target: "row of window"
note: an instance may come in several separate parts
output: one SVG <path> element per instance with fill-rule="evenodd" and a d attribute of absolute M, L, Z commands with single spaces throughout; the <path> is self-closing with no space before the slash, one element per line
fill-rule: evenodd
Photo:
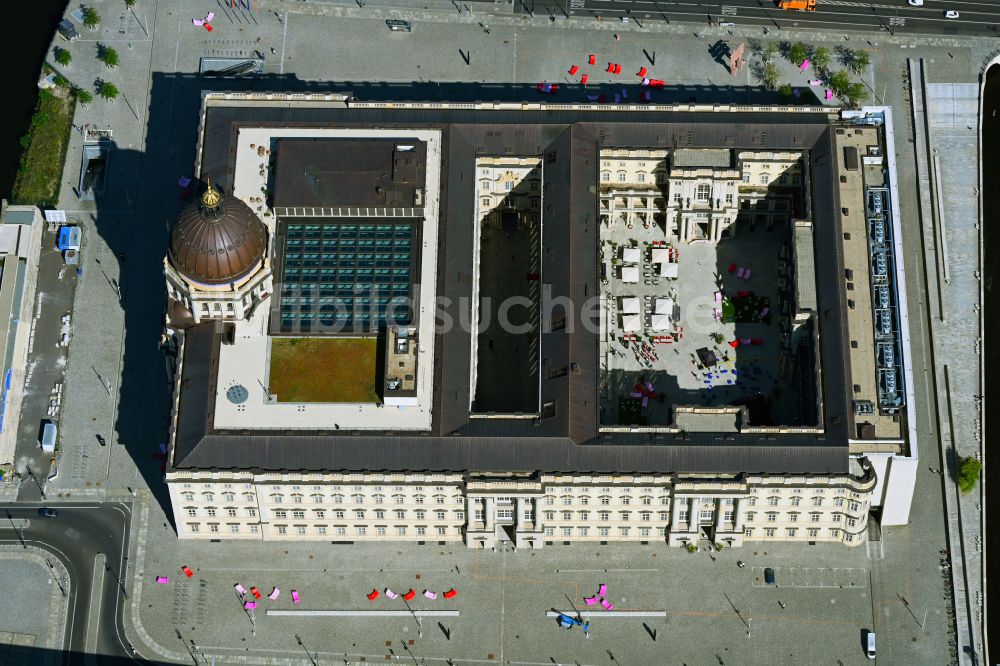
<path fill-rule="evenodd" d="M 559 515 L 563 521 L 586 521 L 590 519 L 590 512 L 586 511 L 581 511 L 577 512 L 575 517 L 573 511 L 564 511 Z M 652 521 L 654 516 L 653 512 L 639 512 L 635 514 L 640 521 L 647 522 Z M 632 519 L 633 514 L 627 511 L 618 512 L 618 520 L 626 522 Z M 600 521 L 610 521 L 612 513 L 609 511 L 601 511 L 596 513 Z M 546 521 L 551 521 L 556 520 L 557 513 L 553 511 L 544 511 L 544 517 Z M 665 512 L 656 513 L 658 521 L 669 522 L 670 518 L 669 512 Z M 681 514 L 685 516 L 684 520 L 686 521 L 686 510 L 682 510 Z M 709 518 L 715 512 L 709 512 Z"/>
<path fill-rule="evenodd" d="M 785 516 L 784 521 L 797 523 L 801 514 L 792 512 Z M 824 514 L 818 513 L 809 513 L 809 522 L 816 523 L 821 522 L 822 518 Z M 766 522 L 778 522 L 778 512 L 767 512 L 765 515 Z M 838 513 L 833 513 L 828 517 L 833 522 L 841 522 L 844 518 L 844 514 Z M 855 527 L 858 519 L 848 516 L 846 522 L 848 527 Z M 748 512 L 746 515 L 747 522 L 752 522 L 756 520 L 756 512 Z"/>
<path fill-rule="evenodd" d="M 296 484 L 290 486 L 284 485 L 270 485 L 268 489 L 272 491 L 307 491 L 320 492 L 324 491 L 331 492 L 340 492 L 346 489 L 341 485 L 314 485 L 309 488 Z M 386 489 L 381 485 L 370 486 L 360 485 L 353 485 L 349 490 L 355 492 L 369 491 L 374 492 L 381 492 Z M 429 489 L 421 485 L 413 486 L 393 485 L 392 492 L 400 492 L 408 490 L 419 493 Z M 435 486 L 432 491 L 440 493 L 453 489 L 443 486 Z M 253 490 L 256 485 L 252 483 L 243 483 L 242 490 Z M 225 491 L 234 487 L 232 483 L 220 483 L 221 488 Z M 193 483 L 185 483 L 181 485 L 183 489 L 193 489 Z M 215 489 L 210 484 L 199 484 L 210 491 Z"/>
<path fill-rule="evenodd" d="M 851 512 L 858 512 L 862 505 L 856 501 L 848 501 L 841 497 L 835 497 L 833 500 L 833 506 L 842 507 L 846 504 Z M 787 504 L 794 507 L 802 505 L 803 498 L 799 496 L 793 496 L 787 500 Z M 778 506 L 781 502 L 782 498 L 775 496 L 771 496 L 767 498 L 767 506 Z M 824 505 L 824 498 L 816 496 L 810 499 L 812 506 L 819 507 Z M 749 506 L 756 506 L 757 502 L 757 497 L 749 497 L 747 500 Z"/>
<path fill-rule="evenodd" d="M 293 534 L 302 536 L 312 534 L 322 536 L 330 534 L 337 536 L 347 536 L 349 527 L 343 526 L 335 526 L 331 529 L 326 525 L 316 525 L 312 526 L 302 525 L 273 525 L 275 533 L 281 535 Z M 254 524 L 244 526 L 238 523 L 227 523 L 224 530 L 231 534 L 242 534 L 245 526 L 249 534 L 260 534 L 260 525 Z M 438 536 L 447 536 L 450 532 L 450 528 L 443 526 L 436 526 L 432 528 L 425 526 L 416 526 L 413 533 L 417 536 L 425 536 L 429 534 L 428 529 L 433 529 L 432 533 Z M 209 523 L 205 525 L 208 533 L 219 533 L 223 531 L 220 523 Z M 392 533 L 396 536 L 406 536 L 410 534 L 408 526 L 399 526 L 394 528 Z M 202 525 L 198 523 L 186 523 L 188 533 L 200 533 Z M 358 536 L 368 536 L 368 530 L 366 526 L 360 526 L 353 528 L 352 534 Z M 386 536 L 388 527 L 382 526 L 377 526 L 372 529 L 375 536 Z"/>
<path fill-rule="evenodd" d="M 292 519 L 306 519 L 306 510 L 272 510 L 274 520 L 288 519 L 290 513 Z M 236 507 L 226 507 L 221 509 L 222 515 L 229 517 L 241 517 L 240 509 Z M 220 515 L 220 510 L 215 507 L 204 507 L 204 515 L 210 518 Z M 328 512 L 323 509 L 311 510 L 310 515 L 316 519 L 324 520 Z M 185 514 L 189 517 L 197 517 L 200 513 L 198 507 L 184 507 Z M 406 510 L 393 510 L 392 515 L 399 520 L 404 520 L 408 518 Z M 330 512 L 335 519 L 346 519 L 347 510 L 335 510 Z M 257 508 L 243 508 L 243 515 L 247 517 L 257 517 Z M 428 512 L 422 510 L 415 510 L 412 517 L 417 520 L 424 520 Z M 446 520 L 448 511 L 444 510 L 435 510 L 434 515 L 437 520 Z M 366 510 L 353 510 L 354 519 L 362 520 L 366 518 Z M 374 510 L 375 519 L 384 519 L 386 515 L 386 510 Z M 464 521 L 464 511 L 455 511 L 455 520 Z"/>
<path fill-rule="evenodd" d="M 590 496 L 584 495 L 575 498 L 570 495 L 563 495 L 558 498 L 560 503 L 566 506 L 569 506 L 575 503 L 586 506 L 590 503 Z M 661 505 L 669 505 L 670 501 L 670 497 L 665 495 L 657 498 L 647 495 L 637 498 L 638 504 L 649 506 L 655 503 Z M 609 505 L 613 503 L 627 506 L 631 504 L 633 498 L 628 495 L 624 495 L 618 498 L 616 502 L 612 502 L 613 498 L 609 495 L 602 495 L 597 498 L 600 505 Z M 543 504 L 547 506 L 556 504 L 556 497 L 550 495 L 543 497 Z M 731 499 L 725 500 L 731 503 Z"/>
<path fill-rule="evenodd" d="M 372 503 L 377 504 L 386 504 L 386 496 L 379 494 L 374 495 L 369 498 L 360 494 L 351 495 L 351 503 L 358 504 Z M 335 495 L 328 497 L 319 493 L 308 496 L 311 502 L 317 504 L 329 502 L 336 504 L 344 504 L 346 497 L 342 495 Z M 415 495 L 410 498 L 399 494 L 391 496 L 392 503 L 399 505 L 405 504 L 409 501 L 415 504 L 424 504 L 427 498 L 423 495 Z M 268 496 L 269 503 L 280 504 L 285 503 L 285 496 L 279 493 L 275 493 Z M 305 503 L 306 496 L 294 493 L 288 496 L 289 503 L 296 504 Z M 435 505 L 444 505 L 450 503 L 445 495 L 434 495 L 431 499 Z M 202 492 L 199 499 L 206 502 L 215 501 L 216 495 L 211 492 Z M 197 495 L 190 491 L 184 491 L 180 494 L 184 501 L 195 501 Z M 236 502 L 236 493 L 227 492 L 221 495 L 222 500 L 226 502 Z M 254 493 L 242 493 L 242 499 L 246 502 L 255 502 L 257 497 Z M 451 503 L 460 505 L 464 503 L 462 496 L 451 497 Z"/>
<path fill-rule="evenodd" d="M 624 537 L 632 536 L 636 534 L 641 537 L 649 537 L 654 534 L 653 530 L 655 529 L 655 535 L 662 538 L 666 538 L 666 528 L 662 527 L 653 528 L 645 527 L 638 528 L 637 532 L 632 532 L 632 528 L 628 527 L 617 527 L 616 532 L 617 536 Z M 574 536 L 585 537 L 591 536 L 589 527 L 563 527 L 558 529 L 558 534 L 563 537 L 570 537 Z M 600 537 L 609 537 L 611 534 L 611 528 L 607 527 L 599 527 L 596 534 Z M 550 527 L 546 527 L 543 531 L 544 536 L 549 537 L 556 536 L 557 528 Z"/>
<path fill-rule="evenodd" d="M 799 534 L 799 528 L 785 528 L 783 536 L 787 538 L 796 538 Z M 764 528 L 762 533 L 765 538 L 773 538 L 778 536 L 778 532 L 777 528 Z M 821 531 L 819 528 L 810 528 L 805 531 L 806 536 L 810 539 L 819 538 Z M 829 528 L 827 531 L 828 538 L 835 539 L 839 539 L 842 531 L 836 528 Z M 749 527 L 744 529 L 744 536 L 747 538 L 753 538 L 755 534 L 755 528 Z M 844 535 L 844 540 L 851 543 L 854 539 L 854 535 L 848 533 Z"/>

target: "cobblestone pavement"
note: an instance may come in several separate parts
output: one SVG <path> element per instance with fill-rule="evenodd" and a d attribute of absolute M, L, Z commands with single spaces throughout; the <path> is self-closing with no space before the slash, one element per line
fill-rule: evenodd
<path fill-rule="evenodd" d="M 414 657 L 433 663 L 607 663 L 609 649 L 621 663 L 715 663 L 716 654 L 727 664 L 867 663 L 861 651 L 861 630 L 875 628 L 884 663 L 948 663 L 949 610 L 936 551 L 944 544 L 941 534 L 941 505 L 933 494 L 915 508 L 911 527 L 887 531 L 883 540 L 854 548 L 776 544 L 693 554 L 661 545 L 561 546 L 513 553 L 469 550 L 460 544 L 427 546 L 180 542 L 155 504 L 146 495 L 134 526 L 130 603 L 126 624 L 130 640 L 146 658 L 187 662 L 192 640 L 203 658 L 222 663 L 306 663 L 295 636 L 323 663 L 357 662 Z M 413 616 L 288 617 L 269 613 L 276 610 L 407 611 L 405 604 L 381 597 L 373 604 L 364 595 L 387 586 L 397 592 L 456 589 L 460 594 L 452 601 L 414 599 L 412 610 L 456 610 L 459 616 L 417 619 Z M 559 629 L 547 611 L 593 610 L 582 602 L 602 582 L 609 585 L 608 599 L 620 610 L 645 612 L 649 617 L 593 617 L 591 637 Z M 262 600 L 252 623 L 232 588 L 237 583 L 257 586 L 265 596 L 276 586 L 282 591 L 277 601 Z M 765 566 L 775 568 L 778 587 L 765 585 L 762 578 Z M 179 570 L 184 564 L 195 571 L 190 580 Z M 298 606 L 289 599 L 293 588 L 302 596 Z M 170 584 L 156 584 L 156 576 L 169 576 Z"/>
<path fill-rule="evenodd" d="M 192 173 L 201 90 L 236 89 L 351 91 L 364 99 L 465 98 L 537 98 L 531 86 L 541 80 L 562 81 L 568 66 L 590 54 L 636 66 L 648 65 L 675 87 L 669 99 L 774 100 L 754 89 L 748 69 L 733 78 L 707 52 L 719 38 L 734 44 L 764 35 L 678 24 L 627 28 L 578 20 L 553 22 L 501 13 L 457 13 L 441 1 L 407 12 L 372 7 L 258 0 L 253 16 L 228 15 L 217 2 L 140 0 L 131 13 L 117 0 L 93 0 L 104 22 L 68 46 L 75 57 L 65 76 L 87 89 L 98 76 L 118 85 L 124 95 L 112 103 L 99 100 L 77 110 L 76 122 L 114 131 L 106 195 L 98 204 L 77 201 L 74 192 L 83 138 L 74 133 L 68 153 L 60 205 L 81 218 L 85 229 L 84 271 L 75 303 L 62 423 L 63 467 L 48 495 L 109 500 L 142 488 L 150 518 L 148 552 L 161 561 L 144 565 L 142 600 L 133 614 L 168 655 L 190 660 L 170 624 L 201 612 L 206 625 L 225 619 L 245 632 L 249 623 L 228 593 L 235 577 L 265 579 L 261 570 L 215 571 L 227 557 L 233 569 L 253 562 L 292 562 L 288 568 L 313 572 L 301 582 L 290 572 L 272 580 L 281 587 L 297 584 L 305 599 L 330 598 L 325 607 L 368 608 L 350 594 L 383 580 L 372 570 L 355 571 L 342 583 L 316 572 L 342 570 L 376 552 L 366 547 L 297 546 L 284 555 L 282 546 L 180 544 L 161 526 L 165 491 L 156 452 L 166 433 L 169 376 L 158 345 L 163 315 L 162 263 L 168 222 L 181 207 L 176 178 Z M 825 645 L 848 664 L 860 656 L 860 628 L 874 625 L 880 633 L 880 649 L 922 663 L 947 662 L 947 612 L 936 552 L 945 547 L 943 489 L 954 487 L 932 472 L 936 440 L 931 366 L 918 383 L 916 418 L 925 443 L 910 527 L 884 534 L 884 559 L 868 560 L 859 551 L 774 547 L 767 559 L 748 548 L 719 556 L 719 562 L 660 548 L 614 547 L 606 555 L 633 568 L 614 581 L 635 604 L 670 611 L 653 638 L 631 619 L 590 642 L 570 632 L 550 636 L 543 612 L 588 579 L 555 573 L 556 561 L 597 562 L 596 552 L 574 547 L 511 555 L 482 554 L 475 575 L 503 578 L 499 586 L 475 583 L 459 599 L 462 613 L 450 642 L 425 630 L 426 656 L 457 654 L 541 662 L 554 655 L 537 653 L 540 646 L 559 648 L 564 660 L 580 645 L 579 659 L 604 660 L 608 633 L 623 655 L 634 649 L 689 650 L 691 664 L 712 661 L 714 644 L 726 663 L 826 661 Z M 995 41 L 786 31 L 768 38 L 868 49 L 873 65 L 865 75 L 873 98 L 885 97 L 895 110 L 908 265 L 918 267 L 922 253 L 912 135 L 902 77 L 908 57 L 924 57 L 935 82 L 973 82 Z M 290 635 L 321 641 L 313 650 L 348 651 L 343 636 L 352 636 L 353 654 L 384 658 L 386 641 L 414 635 L 416 626 L 382 619 L 373 635 L 368 620 L 292 620 L 261 615 L 253 657 L 302 653 Z M 751 568 L 735 570 L 732 559 L 743 556 L 756 568 L 778 556 L 790 566 L 843 566 L 854 559 L 873 576 L 869 588 L 822 597 L 813 588 L 800 589 L 802 614 L 773 609 L 775 591 L 752 585 Z M 264 56 L 266 77 L 253 83 L 195 77 L 202 56 L 255 54 Z M 457 564 L 465 573 L 477 564 L 463 548 L 451 548 L 455 561 L 428 546 L 421 554 L 393 555 L 415 575 L 418 563 L 436 585 L 453 584 L 446 571 Z M 214 633 L 197 622 L 176 627 L 229 656 L 251 639 L 235 631 Z M 146 579 L 162 566 L 174 576 L 181 560 L 204 567 L 205 587 L 194 581 L 156 588 Z M 733 602 L 755 612 L 749 643 L 740 619 L 717 593 L 731 585 Z M 94 59 L 98 42 L 114 46 L 122 56 L 119 67 L 110 71 Z M 914 269 L 907 276 L 913 308 L 927 308 L 923 277 Z M 389 34 L 382 21 L 391 14 L 418 22 L 412 34 Z M 915 363 L 929 365 L 929 328 L 914 336 Z M 945 178 L 945 198 L 962 207 L 965 185 Z M 974 292 L 962 281 L 950 306 L 961 312 Z M 962 226 L 959 237 L 948 234 L 950 253 L 958 256 L 970 239 Z M 211 9 L 219 14 L 210 33 L 190 23 Z M 661 568 L 642 581 L 634 569 L 655 556 Z M 612 92 L 622 84 L 598 73 L 593 91 Z M 805 76 L 782 63 L 782 79 L 799 85 Z M 588 92 L 565 87 L 559 100 L 582 100 Z M 94 369 L 113 382 L 110 397 L 95 376 Z M 971 412 L 959 412 L 952 422 L 972 424 Z M 864 616 L 859 594 L 868 595 L 868 615 Z M 713 594 L 696 594 L 704 580 Z M 107 283 L 121 283 L 122 299 Z M 951 379 L 965 391 L 966 376 Z M 949 321 L 971 326 L 957 315 Z M 955 258 L 955 271 L 968 268 Z M 685 583 L 698 575 L 699 587 Z"/>
<path fill-rule="evenodd" d="M 52 564 L 57 575 L 68 594 L 69 590 L 69 578 L 60 561 L 32 545 L 25 549 L 18 545 L 0 545 L 0 603 L 0 664 L 58 664 L 65 637 L 68 597 L 63 595 L 50 572 L 48 564 Z"/>

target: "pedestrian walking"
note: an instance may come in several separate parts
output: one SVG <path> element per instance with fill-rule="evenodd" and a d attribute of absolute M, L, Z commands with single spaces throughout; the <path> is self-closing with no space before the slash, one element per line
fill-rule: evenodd
<path fill-rule="evenodd" d="M 270 50 L 271 54 L 275 54 L 276 53 L 276 49 L 273 47 L 271 47 Z"/>

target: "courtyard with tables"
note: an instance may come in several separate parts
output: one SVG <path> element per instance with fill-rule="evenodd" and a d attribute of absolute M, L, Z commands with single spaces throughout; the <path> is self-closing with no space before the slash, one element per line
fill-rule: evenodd
<path fill-rule="evenodd" d="M 602 228 L 600 255 L 602 266 L 602 296 L 600 341 L 602 425 L 672 426 L 674 406 L 749 405 L 752 422 L 790 424 L 800 422 L 799 395 L 785 387 L 796 386 L 798 335 L 792 336 L 791 253 L 788 227 L 783 224 L 771 230 L 739 223 L 735 235 L 718 243 L 704 242 L 681 244 L 666 238 L 660 225 L 638 226 L 613 223 Z"/>

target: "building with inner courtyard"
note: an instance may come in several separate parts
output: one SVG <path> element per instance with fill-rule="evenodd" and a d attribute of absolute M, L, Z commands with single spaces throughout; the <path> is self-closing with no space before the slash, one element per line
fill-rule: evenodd
<path fill-rule="evenodd" d="M 471 547 L 539 547 L 562 543 L 626 541 L 679 545 L 784 540 L 860 545 L 884 526 L 907 524 L 917 461 L 907 310 L 889 109 L 837 112 L 826 108 L 655 106 L 364 103 L 342 96 L 207 94 L 195 166 L 203 182 L 198 200 L 177 219 L 165 265 L 168 293 L 165 346 L 176 362 L 166 476 L 180 538 L 359 541 L 462 542 Z"/>

